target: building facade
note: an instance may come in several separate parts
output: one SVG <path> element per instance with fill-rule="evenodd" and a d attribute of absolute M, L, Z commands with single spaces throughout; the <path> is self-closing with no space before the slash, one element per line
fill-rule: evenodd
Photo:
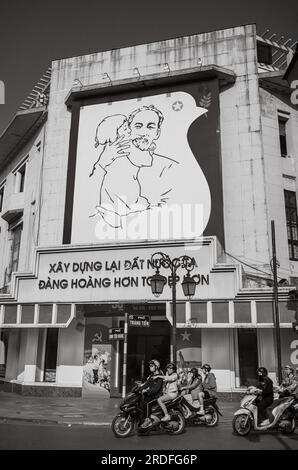
<path fill-rule="evenodd" d="M 273 312 L 271 220 L 275 221 L 278 264 L 280 333 L 282 361 L 298 367 L 298 337 L 291 325 L 297 320 L 296 305 L 287 301 L 289 291 L 297 285 L 298 273 L 297 198 L 298 109 L 291 101 L 291 88 L 285 77 L 289 64 L 293 70 L 293 48 L 258 35 L 255 24 L 54 61 L 0 138 L 0 353 L 0 371 L 2 388 L 23 393 L 117 396 L 147 373 L 146 363 L 156 357 L 164 367 L 171 355 L 172 323 L 172 294 L 170 273 L 163 270 L 168 279 L 163 292 L 157 300 L 151 292 L 150 278 L 155 272 L 153 253 L 164 252 L 173 259 L 185 255 L 195 258 L 196 291 L 191 301 L 184 296 L 181 285 L 185 272 L 178 270 L 176 331 L 177 359 L 180 369 L 209 362 L 215 371 L 220 391 L 238 391 L 254 379 L 257 365 L 265 365 L 274 379 L 277 366 Z M 128 322 L 127 338 L 123 339 L 125 317 Z"/>

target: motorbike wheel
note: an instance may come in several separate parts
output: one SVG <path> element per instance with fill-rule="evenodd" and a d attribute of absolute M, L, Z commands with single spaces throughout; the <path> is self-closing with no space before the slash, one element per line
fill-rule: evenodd
<path fill-rule="evenodd" d="M 296 421 L 294 416 L 293 416 L 288 420 L 292 423 L 291 424 L 289 427 L 281 428 L 281 433 L 284 434 L 290 434 L 294 432 L 296 427 Z"/>
<path fill-rule="evenodd" d="M 112 430 L 115 436 L 119 438 L 124 438 L 129 436 L 132 432 L 134 428 L 134 422 L 131 416 L 125 416 L 123 413 L 116 415 L 112 423 Z"/>
<path fill-rule="evenodd" d="M 219 416 L 217 411 L 212 407 L 211 406 L 212 410 L 212 418 L 210 422 L 206 421 L 206 425 L 209 427 L 213 427 L 218 425 L 219 420 Z"/>
<path fill-rule="evenodd" d="M 247 415 L 245 414 L 241 414 L 235 416 L 232 423 L 234 432 L 240 436 L 245 436 L 249 434 L 252 428 L 252 424 L 250 419 L 248 418 L 247 420 Z M 245 426 L 244 424 L 245 420 L 246 422 Z"/>
<path fill-rule="evenodd" d="M 178 410 L 176 410 L 172 413 L 171 414 L 171 421 L 175 421 L 178 422 L 178 425 L 177 429 L 169 430 L 169 433 L 173 435 L 177 435 L 182 433 L 184 431 L 185 425 L 185 420 L 184 416 L 182 412 Z"/>

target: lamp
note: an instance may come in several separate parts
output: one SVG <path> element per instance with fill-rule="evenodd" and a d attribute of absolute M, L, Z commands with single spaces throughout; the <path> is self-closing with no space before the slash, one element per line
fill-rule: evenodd
<path fill-rule="evenodd" d="M 160 275 L 159 270 L 157 270 L 155 275 L 151 276 L 150 280 L 150 284 L 152 292 L 155 297 L 159 297 L 162 294 L 165 283 L 166 285 L 167 280 L 165 276 Z"/>
<path fill-rule="evenodd" d="M 188 272 L 186 276 L 185 274 L 183 281 L 182 282 L 182 288 L 185 296 L 189 298 L 190 299 L 194 296 L 196 288 L 196 283 L 193 277 L 192 278 Z"/>

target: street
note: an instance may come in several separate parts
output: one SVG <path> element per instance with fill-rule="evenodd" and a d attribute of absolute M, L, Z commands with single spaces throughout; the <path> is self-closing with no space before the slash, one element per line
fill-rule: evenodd
<path fill-rule="evenodd" d="M 288 436 L 275 432 L 261 434 L 253 431 L 248 437 L 238 437 L 232 433 L 231 421 L 227 419 L 222 419 L 218 427 L 213 428 L 199 427 L 187 427 L 184 433 L 178 436 L 170 436 L 166 434 L 158 434 L 141 437 L 136 435 L 123 439 L 119 439 L 114 436 L 109 426 L 57 425 L 52 424 L 46 425 L 12 421 L 0 423 L 0 450 L 7 450 L 84 450 L 147 450 L 186 450 L 190 449 L 201 450 L 298 450 L 298 432 Z"/>

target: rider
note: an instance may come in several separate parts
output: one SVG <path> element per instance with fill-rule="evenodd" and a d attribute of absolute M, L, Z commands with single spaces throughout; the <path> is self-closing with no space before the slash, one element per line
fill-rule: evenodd
<path fill-rule="evenodd" d="M 284 368 L 285 375 L 282 384 L 280 397 L 289 395 L 290 394 L 296 395 L 298 399 L 298 382 L 294 374 L 294 368 L 288 365 L 287 364 Z"/>
<path fill-rule="evenodd" d="M 264 367 L 259 367 L 257 370 L 259 382 L 258 387 L 260 394 L 260 398 L 257 404 L 258 412 L 258 424 L 262 424 L 263 422 L 267 420 L 266 414 L 265 412 L 266 408 L 270 406 L 273 402 L 274 398 L 273 391 L 273 384 L 272 380 L 268 376 L 268 370 Z"/>
<path fill-rule="evenodd" d="M 217 387 L 216 380 L 215 376 L 213 372 L 211 372 L 211 366 L 208 364 L 204 364 L 202 367 L 203 373 L 204 371 L 204 375 L 203 384 L 202 382 L 204 392 L 201 396 L 203 400 L 203 398 L 208 398 L 213 396 L 217 397 Z"/>
<path fill-rule="evenodd" d="M 202 378 L 198 371 L 198 369 L 194 367 L 190 370 L 189 374 L 191 375 L 190 383 L 186 386 L 180 388 L 180 392 L 186 390 L 188 394 L 190 391 L 191 395 L 193 404 L 194 406 L 196 404 L 194 402 L 198 400 L 200 405 L 197 412 L 199 414 L 204 414 L 203 399 L 203 393 Z"/>
<path fill-rule="evenodd" d="M 164 417 L 160 421 L 170 421 L 170 416 L 168 413 L 166 406 L 164 402 L 172 400 L 178 396 L 178 379 L 177 368 L 175 364 L 171 362 L 167 365 L 166 370 L 166 376 L 157 376 L 154 378 L 161 378 L 165 382 L 164 387 L 164 391 L 163 396 L 159 397 L 157 401 L 161 408 L 164 413 Z"/>
<path fill-rule="evenodd" d="M 163 385 L 162 376 L 162 372 L 160 369 L 160 365 L 159 360 L 153 359 L 149 361 L 149 367 L 150 373 L 146 381 L 138 390 L 142 392 L 143 398 L 142 406 L 145 411 L 146 407 L 146 418 L 143 425 L 147 425 L 149 420 L 149 409 L 151 402 L 155 401 L 157 397 L 161 394 Z"/>

